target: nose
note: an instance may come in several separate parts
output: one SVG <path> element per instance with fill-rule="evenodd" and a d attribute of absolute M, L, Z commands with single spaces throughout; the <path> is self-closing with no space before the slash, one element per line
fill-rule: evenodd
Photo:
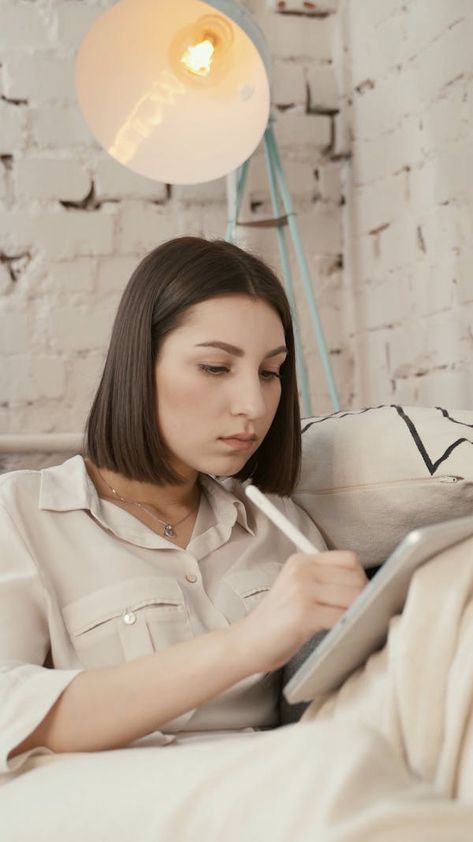
<path fill-rule="evenodd" d="M 267 412 L 267 407 L 264 392 L 264 385 L 261 381 L 259 375 L 248 374 L 237 378 L 233 381 L 231 399 L 231 410 L 233 415 L 243 415 L 256 420 L 265 416 Z"/>

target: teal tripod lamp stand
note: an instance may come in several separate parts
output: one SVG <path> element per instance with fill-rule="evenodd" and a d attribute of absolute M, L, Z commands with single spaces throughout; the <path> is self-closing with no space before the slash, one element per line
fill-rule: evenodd
<path fill-rule="evenodd" d="M 261 222 L 243 223 L 238 219 L 251 155 L 263 139 L 274 218 L 263 223 L 275 226 L 286 291 L 294 318 L 297 365 L 305 417 L 312 415 L 307 371 L 304 364 L 299 325 L 284 227 L 289 228 L 313 328 L 335 412 L 340 408 L 335 384 L 308 268 L 270 117 L 271 58 L 263 34 L 249 13 L 235 0 L 119 0 L 96 20 L 82 42 L 76 59 L 76 90 L 84 117 L 98 142 L 118 162 L 139 174 L 169 184 L 196 184 L 227 176 L 230 211 L 226 235 L 232 241 L 237 227 L 245 224 L 256 226 Z"/>
<path fill-rule="evenodd" d="M 274 226 L 276 230 L 281 265 L 285 288 L 293 316 L 298 381 L 301 391 L 304 418 L 313 415 L 308 377 L 302 347 L 301 334 L 285 232 L 286 225 L 289 229 L 309 311 L 313 331 L 315 335 L 332 404 L 335 412 L 340 411 L 340 404 L 318 309 L 312 285 L 309 269 L 300 237 L 296 215 L 293 209 L 291 197 L 285 176 L 273 128 L 271 117 L 264 135 L 264 149 L 273 213 L 273 219 L 243 223 L 238 221 L 248 170 L 249 161 L 245 162 L 229 179 L 229 205 L 230 211 L 226 234 L 226 240 L 234 241 L 236 226 Z M 281 216 L 280 197 L 286 214 Z"/>

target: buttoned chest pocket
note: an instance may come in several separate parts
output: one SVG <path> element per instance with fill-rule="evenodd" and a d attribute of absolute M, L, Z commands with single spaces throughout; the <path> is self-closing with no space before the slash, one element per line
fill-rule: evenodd
<path fill-rule="evenodd" d="M 161 577 L 142 577 L 110 585 L 64 606 L 63 615 L 73 646 L 81 663 L 87 668 L 111 666 L 151 654 L 156 651 L 191 638 L 192 632 L 183 593 L 177 581 Z"/>
<path fill-rule="evenodd" d="M 240 609 L 240 616 L 251 612 L 269 592 L 280 572 L 283 565 L 276 562 L 268 562 L 252 569 L 244 569 L 231 572 L 224 577 L 221 598 L 228 606 L 230 612 L 239 605 Z"/>

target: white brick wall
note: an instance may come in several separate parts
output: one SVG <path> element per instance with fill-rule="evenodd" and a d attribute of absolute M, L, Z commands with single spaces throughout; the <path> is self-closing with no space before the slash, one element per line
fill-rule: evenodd
<path fill-rule="evenodd" d="M 93 139 L 79 110 L 73 83 L 75 54 L 84 33 L 113 0 L 89 0 L 80 4 L 72 0 L 4 0 L 0 5 L 0 350 L 0 432 L 77 431 L 82 427 L 103 362 L 111 322 L 121 293 L 135 265 L 148 249 L 171 237 L 184 234 L 224 236 L 227 215 L 224 178 L 209 184 L 172 188 L 135 175 L 111 160 Z M 337 32 L 337 0 L 308 4 L 300 0 L 274 4 L 267 0 L 247 0 L 245 5 L 255 15 L 267 37 L 274 60 L 273 100 L 277 135 L 300 224 L 334 364 L 342 405 L 352 405 L 353 363 L 342 310 L 341 235 L 342 170 L 347 163 L 338 159 L 344 143 L 335 130 L 340 105 L 333 56 Z M 315 412 L 332 410 L 299 279 L 295 277 Z M 250 169 L 244 219 L 259 219 L 271 213 L 263 156 L 259 150 Z M 238 241 L 258 250 L 280 271 L 275 232 L 240 228 Z"/>
<path fill-rule="evenodd" d="M 473 4 L 468 0 L 360 0 L 343 0 L 339 13 L 347 60 L 343 75 L 342 110 L 351 140 L 352 162 L 345 169 L 344 250 L 346 261 L 347 307 L 355 359 L 354 389 L 358 406 L 391 401 L 468 408 L 473 405 L 472 348 L 473 296 L 472 205 L 473 201 L 471 136 L 473 125 Z"/>
<path fill-rule="evenodd" d="M 244 4 L 255 15 L 267 37 L 274 60 L 273 100 L 277 134 L 300 226 L 343 408 L 393 401 L 469 407 L 473 401 L 472 375 L 473 265 L 472 233 L 473 7 L 469 0 L 324 0 L 312 4 L 297 0 L 249 0 Z M 97 145 L 80 114 L 73 85 L 74 56 L 83 34 L 112 0 L 34 0 L 4 0 L 0 6 L 0 394 L 0 431 L 76 431 L 82 426 L 102 366 L 111 322 L 123 287 L 144 252 L 170 237 L 183 234 L 223 236 L 226 222 L 225 180 L 174 189 L 135 175 L 111 160 Z M 314 411 L 332 410 L 300 282 L 290 255 Z M 257 220 L 271 214 L 263 154 L 259 149 L 251 165 L 242 218 Z M 239 228 L 239 242 L 257 250 L 279 271 L 277 244 L 274 231 Z"/>

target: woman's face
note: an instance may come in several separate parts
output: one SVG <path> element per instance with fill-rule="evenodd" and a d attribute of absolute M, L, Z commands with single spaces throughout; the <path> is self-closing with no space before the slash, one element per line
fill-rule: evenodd
<path fill-rule="evenodd" d="M 189 309 L 185 324 L 171 332 L 164 340 L 156 363 L 157 413 L 160 434 L 168 450 L 172 466 L 189 479 L 199 472 L 223 476 L 236 475 L 261 444 L 273 421 L 281 395 L 281 384 L 278 374 L 286 356 L 284 329 L 277 312 L 263 300 L 243 295 L 232 295 L 206 300 Z M 225 438 L 244 434 L 256 436 L 250 443 L 227 442 Z"/>

